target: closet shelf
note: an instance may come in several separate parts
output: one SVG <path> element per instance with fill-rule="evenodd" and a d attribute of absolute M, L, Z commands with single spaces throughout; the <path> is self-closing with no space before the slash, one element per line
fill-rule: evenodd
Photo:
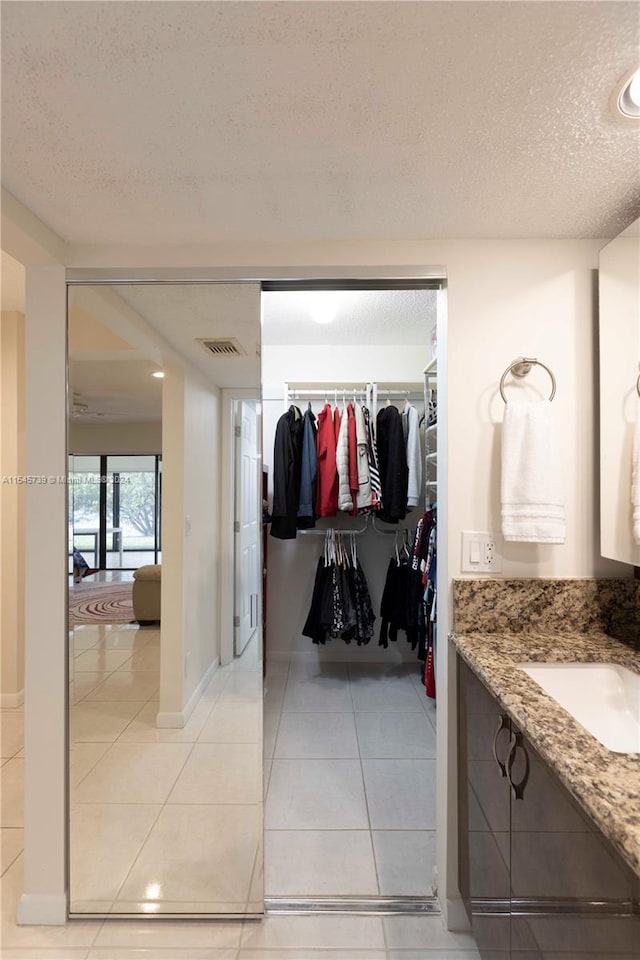
<path fill-rule="evenodd" d="M 424 374 L 429 374 L 437 372 L 437 357 L 433 357 L 427 364 L 424 369 Z"/>

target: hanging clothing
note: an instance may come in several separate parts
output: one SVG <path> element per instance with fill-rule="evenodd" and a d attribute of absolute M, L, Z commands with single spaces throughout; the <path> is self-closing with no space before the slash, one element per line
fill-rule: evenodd
<path fill-rule="evenodd" d="M 272 536 L 281 539 L 295 539 L 297 527 L 296 521 L 299 504 L 302 456 L 303 421 L 301 410 L 292 404 L 286 413 L 281 416 L 277 423 L 274 444 L 274 488 L 271 531 Z"/>
<path fill-rule="evenodd" d="M 405 444 L 408 472 L 407 505 L 410 510 L 421 502 L 422 488 L 422 458 L 419 429 L 419 416 L 416 407 L 407 401 L 402 416 L 403 433 L 405 440 Z"/>
<path fill-rule="evenodd" d="M 373 422 L 369 411 L 366 407 L 362 407 L 366 432 L 368 449 L 368 462 L 371 491 L 371 507 L 373 511 L 377 511 L 381 503 L 381 486 L 376 441 Z"/>
<path fill-rule="evenodd" d="M 356 505 L 359 512 L 370 512 L 372 504 L 372 492 L 369 465 L 368 433 L 364 415 L 367 408 L 357 405 L 355 409 L 356 439 L 357 472 L 358 480 L 358 489 Z"/>
<path fill-rule="evenodd" d="M 299 502 L 297 514 L 297 529 L 307 529 L 315 526 L 315 514 L 314 510 L 317 472 L 317 439 L 316 418 L 309 403 L 303 418 L 303 432 L 301 462 L 301 476 Z"/>
<path fill-rule="evenodd" d="M 337 468 L 339 481 L 338 496 L 338 508 L 342 511 L 349 512 L 353 510 L 353 500 L 351 494 L 349 471 L 349 449 L 348 416 L 347 410 L 345 405 L 342 414 L 336 454 Z"/>
<path fill-rule="evenodd" d="M 342 638 L 347 644 L 355 640 L 359 646 L 367 644 L 373 635 L 375 617 L 365 576 L 356 554 L 340 548 L 329 558 L 325 555 L 320 557 L 317 565 L 311 604 L 302 632 L 316 644 L 323 644 L 333 639 Z"/>
<path fill-rule="evenodd" d="M 352 507 L 352 515 L 357 516 L 357 503 L 359 488 L 357 446 L 356 429 L 356 423 L 353 403 L 348 403 L 347 407 L 348 429 L 349 482 L 349 489 L 353 506 Z"/>
<path fill-rule="evenodd" d="M 318 416 L 317 439 L 317 472 L 316 513 L 317 517 L 332 517 L 336 515 L 338 508 L 338 477 L 336 463 L 336 441 L 333 410 L 327 401 Z"/>
<path fill-rule="evenodd" d="M 406 516 L 408 477 L 408 470 L 401 416 L 396 406 L 390 405 L 382 408 L 377 415 L 376 432 L 382 494 L 382 507 L 379 514 L 381 520 L 394 524 Z"/>

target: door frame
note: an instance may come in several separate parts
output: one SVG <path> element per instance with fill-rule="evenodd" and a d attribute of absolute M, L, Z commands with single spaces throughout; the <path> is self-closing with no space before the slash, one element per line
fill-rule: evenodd
<path fill-rule="evenodd" d="M 221 493 L 220 516 L 222 520 L 220 532 L 220 547 L 219 608 L 220 663 L 223 667 L 234 660 L 234 626 L 235 542 L 234 522 L 235 516 L 235 481 L 236 467 L 235 444 L 235 402 L 239 400 L 255 400 L 257 404 L 261 404 L 261 384 L 254 388 L 223 388 L 221 392 L 222 396 L 222 422 L 220 446 L 221 480 Z M 258 429 L 261 435 L 261 414 L 258 408 Z"/>

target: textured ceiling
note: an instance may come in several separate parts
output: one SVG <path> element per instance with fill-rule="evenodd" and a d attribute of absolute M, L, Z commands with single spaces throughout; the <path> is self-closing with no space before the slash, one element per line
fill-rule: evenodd
<path fill-rule="evenodd" d="M 89 422 L 95 423 L 160 421 L 162 414 L 162 381 L 152 377 L 153 370 L 157 369 L 157 364 L 146 358 L 133 357 L 126 359 L 116 359 L 111 356 L 102 356 L 97 352 L 90 358 L 87 354 L 81 359 L 71 358 L 69 364 L 69 379 L 71 391 L 88 406 L 88 411 L 75 419 L 76 423 Z"/>
<path fill-rule="evenodd" d="M 221 387 L 243 386 L 260 386 L 260 325 L 260 289 L 258 284 L 222 284 L 168 284 L 114 285 L 111 289 L 159 332 L 166 341 L 210 380 Z M 246 354 L 235 357 L 213 357 L 196 341 L 201 338 L 231 338 L 237 339 Z"/>
<path fill-rule="evenodd" d="M 129 243 L 474 237 L 611 237 L 628 224 L 640 209 L 638 123 L 613 119 L 607 109 L 617 79 L 638 64 L 639 8 L 637 2 L 341 2 L 49 2 L 2 3 L 2 160 L 4 185 L 65 239 L 76 242 Z"/>
<path fill-rule="evenodd" d="M 390 290 L 386 291 L 350 291 L 264 292 L 262 303 L 262 342 L 264 346 L 303 344 L 361 345 L 374 343 L 378 346 L 395 345 L 424 345 L 428 342 L 429 332 L 436 318 L 436 292 L 428 290 Z M 326 310 L 334 319 L 327 325 L 313 321 L 313 315 L 316 310 L 322 317 Z"/>

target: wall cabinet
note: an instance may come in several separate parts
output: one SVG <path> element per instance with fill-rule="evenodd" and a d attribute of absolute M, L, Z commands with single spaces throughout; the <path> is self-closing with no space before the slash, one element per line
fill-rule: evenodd
<path fill-rule="evenodd" d="M 640 959 L 639 879 L 632 872 L 471 669 L 458 657 L 459 719 L 459 884 L 482 960 L 632 960 Z"/>

